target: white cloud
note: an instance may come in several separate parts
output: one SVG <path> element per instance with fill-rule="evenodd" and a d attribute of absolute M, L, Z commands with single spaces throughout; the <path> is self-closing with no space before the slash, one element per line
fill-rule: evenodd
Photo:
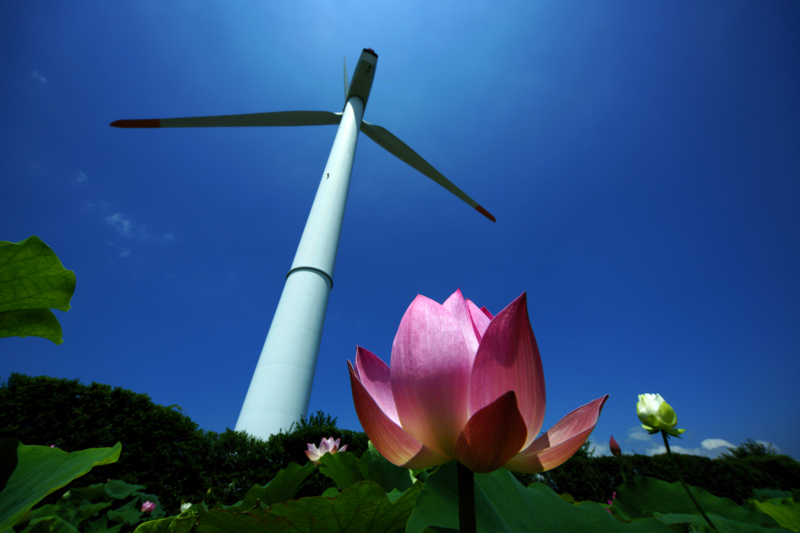
<path fill-rule="evenodd" d="M 79 171 L 77 178 L 76 177 L 76 182 L 80 184 L 84 184 L 88 179 L 88 177 L 83 171 Z"/>
<path fill-rule="evenodd" d="M 654 438 L 650 434 L 645 431 L 641 426 L 636 426 L 628 429 L 628 440 L 636 440 L 645 442 L 649 442 Z"/>
<path fill-rule="evenodd" d="M 609 449 L 608 445 L 604 444 L 599 444 L 592 442 L 593 452 L 593 456 L 606 456 L 611 455 L 610 449 Z"/>
<path fill-rule="evenodd" d="M 131 231 L 133 225 L 131 219 L 126 215 L 120 212 L 104 217 L 106 222 L 124 236 L 130 237 Z"/>
<path fill-rule="evenodd" d="M 761 440 L 756 440 L 756 443 L 760 444 L 768 448 L 768 450 L 771 446 L 777 453 L 780 453 L 780 449 L 775 445 L 767 441 Z"/>
<path fill-rule="evenodd" d="M 122 235 L 130 239 L 145 241 L 153 241 L 165 244 L 175 240 L 175 235 L 170 232 L 162 236 L 153 235 L 148 230 L 146 225 L 140 224 L 135 224 L 131 217 L 121 212 L 117 212 L 104 218 L 106 223 L 115 229 Z M 102 207 L 111 207 L 106 204 Z"/>
<path fill-rule="evenodd" d="M 46 85 L 47 83 L 47 79 L 42 76 L 37 70 L 31 71 L 31 75 L 41 83 L 39 84 Z"/>
<path fill-rule="evenodd" d="M 670 450 L 674 453 L 694 455 L 708 457 L 713 459 L 725 450 L 719 450 L 716 452 L 701 447 L 691 448 L 687 448 L 677 445 L 671 445 Z M 662 445 L 647 449 L 646 454 L 651 456 L 666 453 L 666 448 Z"/>
<path fill-rule="evenodd" d="M 713 459 L 717 457 L 721 454 L 727 452 L 729 447 L 733 447 L 733 445 L 724 439 L 714 438 L 710 438 L 702 440 L 701 447 L 689 448 L 678 445 L 671 444 L 670 448 L 673 453 L 677 453 L 694 455 L 706 457 Z M 654 455 L 666 453 L 665 445 L 651 447 L 647 449 L 646 454 L 651 456 Z"/>
<path fill-rule="evenodd" d="M 707 450 L 711 450 L 722 447 L 733 447 L 734 445 L 723 439 L 706 439 L 702 441 L 701 446 Z"/>
<path fill-rule="evenodd" d="M 85 202 L 81 205 L 80 210 L 82 212 L 93 212 L 104 211 L 106 212 L 111 210 L 111 205 L 104 201 L 100 201 L 99 203 L 91 202 Z"/>
<path fill-rule="evenodd" d="M 125 258 L 129 256 L 131 252 L 131 249 L 129 248 L 122 248 L 118 254 L 119 257 L 121 258 Z"/>

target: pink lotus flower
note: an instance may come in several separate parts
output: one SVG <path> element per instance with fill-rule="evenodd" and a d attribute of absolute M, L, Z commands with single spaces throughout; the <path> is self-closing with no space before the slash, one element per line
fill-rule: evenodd
<path fill-rule="evenodd" d="M 581 447 L 594 429 L 607 395 L 572 411 L 544 435 L 537 437 L 543 423 L 545 408 L 545 388 L 541 359 L 528 316 L 524 293 L 496 316 L 466 300 L 458 289 L 442 306 L 423 296 L 417 296 L 404 315 L 393 343 L 390 368 L 372 353 L 358 346 L 355 368 L 348 362 L 355 407 L 362 426 L 377 450 L 388 460 L 396 465 L 412 469 L 429 467 L 457 460 L 475 473 L 489 473 L 501 467 L 523 473 L 537 473 L 551 469 L 563 463 Z"/>
<path fill-rule="evenodd" d="M 153 502 L 147 501 L 142 505 L 141 510 L 141 512 L 146 513 L 150 513 L 156 508 L 156 504 Z"/>
<path fill-rule="evenodd" d="M 613 492 L 612 495 L 612 500 L 607 500 L 608 505 L 612 506 L 614 501 L 616 497 L 616 492 Z M 608 512 L 613 514 L 613 513 L 611 509 L 607 509 Z"/>
<path fill-rule="evenodd" d="M 615 456 L 619 456 L 622 454 L 620 446 L 618 444 L 613 437 L 612 435 L 609 442 L 609 446 L 611 453 Z"/>
<path fill-rule="evenodd" d="M 341 439 L 336 439 L 335 442 L 332 436 L 327 439 L 323 438 L 318 449 L 314 444 L 308 443 L 307 445 L 308 449 L 304 452 L 315 465 L 321 464 L 319 460 L 321 456 L 327 453 L 337 453 L 337 451 L 346 451 L 347 445 L 343 446 L 340 450 L 338 447 Z"/>

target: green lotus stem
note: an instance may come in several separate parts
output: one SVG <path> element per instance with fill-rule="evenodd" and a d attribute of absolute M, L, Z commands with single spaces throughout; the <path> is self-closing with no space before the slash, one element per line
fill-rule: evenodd
<path fill-rule="evenodd" d="M 461 533 L 477 533 L 474 485 L 474 472 L 458 462 L 457 467 L 458 496 L 459 506 L 459 529 Z"/>
<path fill-rule="evenodd" d="M 692 501 L 711 528 L 717 531 L 717 529 L 701 507 L 690 491 L 688 486 L 685 482 L 683 478 L 676 460 L 671 451 L 668 442 L 668 435 L 663 429 L 661 432 L 668 455 L 671 457 L 680 481 Z"/>
<path fill-rule="evenodd" d="M 621 460 L 621 456 L 619 457 L 617 457 L 618 465 L 620 469 L 624 484 L 625 483 L 627 483 L 626 476 L 625 476 Z"/>

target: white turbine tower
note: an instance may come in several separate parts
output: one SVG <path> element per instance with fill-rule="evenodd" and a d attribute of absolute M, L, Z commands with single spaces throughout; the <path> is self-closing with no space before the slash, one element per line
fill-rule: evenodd
<path fill-rule="evenodd" d="M 325 169 L 291 268 L 287 275 L 284 288 L 235 428 L 266 440 L 270 435 L 289 428 L 307 413 L 329 295 L 333 282 L 334 269 L 359 130 L 363 132 L 380 146 L 442 186 L 494 222 L 495 218 L 446 178 L 403 142 L 385 129 L 361 120 L 372 87 L 378 55 L 369 48 L 362 52 L 350 85 L 348 85 L 346 65 L 344 71 L 345 104 L 342 113 L 319 111 L 299 111 L 162 119 L 120 120 L 110 124 L 115 127 L 131 128 L 339 125 Z"/>

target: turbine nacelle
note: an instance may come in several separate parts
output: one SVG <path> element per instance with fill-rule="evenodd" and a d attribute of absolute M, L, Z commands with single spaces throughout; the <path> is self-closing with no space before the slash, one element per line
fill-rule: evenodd
<path fill-rule="evenodd" d="M 352 97 L 357 97 L 361 99 L 365 108 L 370 94 L 374 78 L 378 56 L 372 49 L 364 49 L 359 59 L 351 82 L 348 87 L 347 81 L 346 66 L 345 69 L 345 103 Z"/>

